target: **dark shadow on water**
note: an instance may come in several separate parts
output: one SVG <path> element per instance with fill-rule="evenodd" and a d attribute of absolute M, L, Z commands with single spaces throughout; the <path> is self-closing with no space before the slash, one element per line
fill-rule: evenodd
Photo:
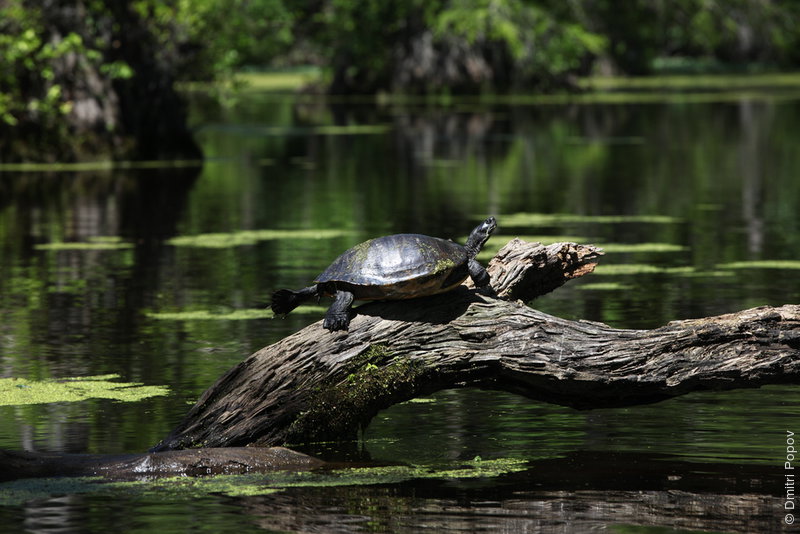
<path fill-rule="evenodd" d="M 612 530 L 622 525 L 637 525 L 630 531 L 641 532 L 642 527 L 662 531 L 704 530 L 734 532 L 779 532 L 784 518 L 777 505 L 780 473 L 778 469 L 761 466 L 686 462 L 677 457 L 586 451 L 561 457 L 531 462 L 527 470 L 492 477 L 459 479 L 446 476 L 414 479 L 403 482 L 331 487 L 289 487 L 278 493 L 246 498 L 244 513 L 262 528 L 279 531 L 301 532 L 316 531 L 344 533 L 369 531 L 410 533 L 425 530 L 456 532 L 583 532 Z M 326 510 L 324 515 L 308 513 L 309 510 Z"/>

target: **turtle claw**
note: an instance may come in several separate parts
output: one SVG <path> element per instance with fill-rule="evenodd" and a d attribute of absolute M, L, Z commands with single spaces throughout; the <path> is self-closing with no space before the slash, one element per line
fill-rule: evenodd
<path fill-rule="evenodd" d="M 350 307 L 354 299 L 353 293 L 346 291 L 340 290 L 336 292 L 335 300 L 324 317 L 323 327 L 331 331 L 343 330 L 347 330 L 350 322 Z"/>
<path fill-rule="evenodd" d="M 344 313 L 345 314 L 329 314 L 325 316 L 323 323 L 323 327 L 328 330 L 332 332 L 342 330 L 347 330 L 349 325 L 350 320 L 348 314 Z"/>

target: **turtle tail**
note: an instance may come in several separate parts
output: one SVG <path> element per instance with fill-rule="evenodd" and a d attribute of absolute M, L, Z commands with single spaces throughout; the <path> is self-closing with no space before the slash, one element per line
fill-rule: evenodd
<path fill-rule="evenodd" d="M 284 315 L 289 313 L 299 305 L 317 295 L 316 286 L 309 286 L 298 291 L 294 291 L 286 289 L 282 289 L 278 290 L 273 293 L 270 307 L 276 315 Z"/>

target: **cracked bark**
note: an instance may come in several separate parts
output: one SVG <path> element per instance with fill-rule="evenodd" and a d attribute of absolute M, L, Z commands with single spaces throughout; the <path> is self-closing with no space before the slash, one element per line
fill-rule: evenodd
<path fill-rule="evenodd" d="M 615 329 L 601 323 L 560 319 L 528 307 L 522 302 L 556 289 L 566 281 L 591 272 L 602 252 L 597 247 L 567 243 L 544 246 L 513 239 L 488 265 L 495 295 L 484 294 L 466 286 L 447 294 L 410 301 L 370 303 L 359 307 L 348 332 L 327 333 L 318 322 L 257 352 L 230 370 L 205 392 L 177 427 L 152 450 L 159 451 L 199 447 L 266 446 L 336 439 L 352 439 L 378 411 L 399 402 L 447 388 L 476 387 L 508 391 L 534 399 L 584 409 L 649 403 L 699 390 L 717 390 L 796 382 L 800 376 L 800 306 L 763 307 L 715 317 L 677 321 L 653 330 Z"/>

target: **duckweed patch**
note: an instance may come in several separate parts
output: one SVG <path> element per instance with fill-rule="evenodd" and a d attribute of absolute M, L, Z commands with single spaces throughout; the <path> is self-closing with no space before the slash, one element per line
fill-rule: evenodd
<path fill-rule="evenodd" d="M 634 286 L 627 284 L 611 282 L 605 283 L 590 283 L 578 285 L 575 286 L 575 289 L 579 290 L 590 291 L 618 291 L 629 290 L 633 288 Z"/>
<path fill-rule="evenodd" d="M 540 213 L 522 213 L 503 215 L 501 223 L 503 228 L 534 226 L 550 226 L 563 224 L 590 223 L 598 224 L 603 223 L 640 223 L 663 224 L 681 222 L 680 218 L 662 215 L 588 215 L 561 213 L 552 214 Z"/>
<path fill-rule="evenodd" d="M 286 71 L 280 71 L 264 73 L 256 72 L 248 72 L 236 73 L 234 81 L 242 86 L 239 90 L 270 91 L 289 91 L 293 92 L 300 89 L 305 85 L 318 81 L 321 77 L 319 70 L 315 68 L 305 68 L 301 69 L 294 69 Z"/>
<path fill-rule="evenodd" d="M 205 160 L 145 160 L 141 161 L 125 160 L 121 161 L 107 160 L 71 162 L 41 163 L 32 162 L 10 163 L 0 163 L 0 171 L 27 172 L 73 172 L 106 171 L 121 169 L 147 169 L 201 167 Z"/>
<path fill-rule="evenodd" d="M 104 482 L 100 477 L 43 478 L 18 480 L 0 484 L 0 506 L 18 506 L 26 502 L 61 495 L 89 493 L 117 497 L 121 494 L 132 496 L 158 496 L 176 499 L 194 499 L 212 494 L 236 497 L 269 495 L 288 488 L 349 486 L 391 484 L 418 479 L 454 480 L 461 479 L 489 478 L 528 469 L 527 460 L 508 458 L 482 460 L 476 457 L 472 460 L 427 466 L 410 465 L 348 468 L 331 470 L 323 469 L 312 471 L 280 471 L 263 474 L 221 475 L 205 477 L 172 477 L 149 480 L 114 482 Z"/>
<path fill-rule="evenodd" d="M 185 247 L 210 248 L 226 248 L 256 244 L 261 241 L 288 239 L 328 239 L 340 237 L 347 235 L 348 231 L 333 229 L 298 229 L 294 230 L 266 229 L 264 230 L 249 230 L 227 233 L 214 233 L 180 236 L 169 239 L 167 243 L 174 246 Z"/>
<path fill-rule="evenodd" d="M 690 266 L 665 266 L 646 264 L 601 264 L 595 269 L 594 274 L 601 275 L 626 275 L 649 274 L 688 274 L 696 272 L 694 268 Z"/>
<path fill-rule="evenodd" d="M 756 260 L 754 261 L 750 261 L 734 262 L 718 265 L 719 268 L 724 269 L 780 269 L 793 270 L 800 269 L 800 261 L 792 260 Z"/>
<path fill-rule="evenodd" d="M 651 253 L 656 252 L 660 253 L 685 251 L 689 247 L 670 243 L 602 243 L 597 245 L 607 253 Z"/>
<path fill-rule="evenodd" d="M 114 374 L 35 381 L 18 378 L 0 378 L 0 406 L 10 406 L 53 403 L 58 402 L 76 402 L 94 398 L 110 399 L 122 402 L 136 402 L 150 397 L 167 395 L 170 390 L 165 386 L 148 386 L 137 383 L 114 382 L 120 375 Z"/>
<path fill-rule="evenodd" d="M 324 136 L 373 135 L 384 134 L 392 129 L 390 124 L 352 124 L 350 125 L 319 125 L 307 127 L 262 125 L 233 126 L 225 125 L 213 125 L 204 127 L 204 129 L 223 130 L 229 133 L 234 132 L 240 133 L 251 137 L 255 136 L 274 137 L 286 137 L 295 136 L 306 137 L 315 135 Z"/>
<path fill-rule="evenodd" d="M 165 312 L 147 312 L 146 315 L 151 318 L 159 320 L 188 321 L 236 321 L 245 320 L 268 319 L 276 318 L 271 309 L 249 308 L 243 309 L 223 311 L 213 310 L 192 310 Z M 315 314 L 324 313 L 327 309 L 326 307 L 317 305 L 302 305 L 292 311 L 292 315 Z"/>
<path fill-rule="evenodd" d="M 391 126 L 378 124 L 379 125 L 332 125 L 318 126 L 313 129 L 313 132 L 319 135 L 333 136 L 338 135 L 361 135 L 380 134 L 388 132 Z"/>
<path fill-rule="evenodd" d="M 84 242 L 61 242 L 43 243 L 35 245 L 36 250 L 53 250 L 57 251 L 64 250 L 120 250 L 133 248 L 133 244 L 128 242 L 124 242 L 120 236 L 95 236 Z"/>

